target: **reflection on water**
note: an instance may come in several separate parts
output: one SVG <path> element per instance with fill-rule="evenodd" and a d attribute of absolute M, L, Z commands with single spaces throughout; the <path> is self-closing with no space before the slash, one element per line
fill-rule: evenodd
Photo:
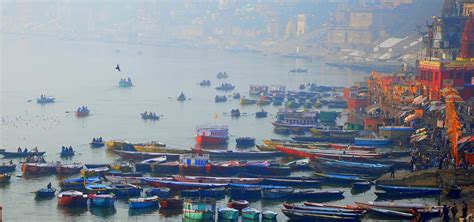
<path fill-rule="evenodd" d="M 130 208 L 128 212 L 129 215 L 132 216 L 141 216 L 149 214 L 154 214 L 156 210 L 157 212 L 159 209 L 159 207 L 147 207 L 149 208 L 138 209 L 134 209 Z"/>
<path fill-rule="evenodd" d="M 162 215 L 164 217 L 172 217 L 181 215 L 182 211 L 183 210 L 174 210 L 160 209 L 159 211 L 160 215 Z"/>
<path fill-rule="evenodd" d="M 57 208 L 64 216 L 72 218 L 75 218 L 80 216 L 88 211 L 88 208 L 86 207 L 66 207 L 57 205 Z"/>
<path fill-rule="evenodd" d="M 90 210 L 91 214 L 92 214 L 96 216 L 104 219 L 109 217 L 115 214 L 117 211 L 115 207 L 109 208 L 91 207 Z"/>

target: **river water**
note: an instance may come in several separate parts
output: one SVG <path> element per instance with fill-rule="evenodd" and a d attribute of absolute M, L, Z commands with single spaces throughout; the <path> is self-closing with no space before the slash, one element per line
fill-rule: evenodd
<path fill-rule="evenodd" d="M 260 109 L 257 105 L 240 107 L 237 100 L 214 104 L 215 95 L 231 95 L 214 90 L 218 83 L 228 82 L 237 86 L 235 91 L 248 96 L 249 84 L 284 84 L 289 89 L 297 89 L 299 84 L 311 82 L 323 85 L 340 86 L 349 86 L 356 81 L 362 81 L 366 74 L 329 67 L 320 61 L 299 61 L 282 57 L 248 53 L 234 53 L 213 49 L 192 49 L 161 46 L 139 45 L 96 42 L 65 41 L 53 38 L 3 34 L 1 53 L 1 114 L 2 118 L 1 137 L 1 147 L 10 150 L 16 150 L 18 146 L 32 148 L 37 146 L 40 151 L 47 151 L 46 160 L 51 161 L 90 163 L 111 163 L 120 160 L 113 154 L 103 149 L 91 149 L 88 144 L 92 137 L 102 136 L 105 140 L 125 138 L 132 142 L 160 141 L 174 147 L 188 148 L 193 146 L 195 129 L 199 125 L 229 125 L 231 137 L 230 149 L 234 146 L 234 138 L 241 136 L 254 136 L 259 144 L 263 138 L 281 138 L 273 133 L 271 122 L 278 108 L 270 106 L 264 108 L 273 115 L 265 119 L 256 119 L 252 114 Z M 45 186 L 50 180 L 56 188 L 61 178 L 54 176 L 29 177 L 21 176 L 19 166 L 10 183 L 0 185 L 0 203 L 3 207 L 3 216 L 5 221 L 155 221 L 181 221 L 181 214 L 152 210 L 141 212 L 130 212 L 126 201 L 118 201 L 114 210 L 89 209 L 75 210 L 58 207 L 56 198 L 51 200 L 35 201 L 33 191 Z M 376 199 L 372 191 L 352 196 L 349 188 L 332 188 L 345 190 L 346 199 L 334 202 L 340 204 L 349 204 L 355 201 L 370 201 Z M 59 151 L 62 145 L 72 145 L 80 154 L 69 160 L 60 160 Z M 262 210 L 271 209 L 280 213 L 281 202 L 257 201 L 250 205 Z M 34 100 L 41 94 L 56 96 L 57 103 L 38 106 Z M 143 121 L 140 117 L 140 112 L 152 111 L 163 116 L 161 120 L 154 122 Z M 91 116 L 79 119 L 73 115 L 73 111 L 84 104 L 91 109 Z M 118 88 L 118 80 L 130 76 L 136 86 L 129 89 Z M 239 108 L 244 114 L 240 119 L 232 119 L 227 114 L 232 108 Z M 226 71 L 230 77 L 222 82 L 214 78 L 218 71 Z M 305 73 L 287 73 L 303 63 L 309 71 Z M 203 79 L 211 79 L 212 87 L 201 87 L 197 84 Z M 181 91 L 190 99 L 184 102 L 175 101 Z M 119 63 L 123 71 L 119 72 L 113 68 Z M 286 220 L 285 216 L 279 215 L 280 222 Z M 223 199 L 217 206 L 224 205 Z"/>

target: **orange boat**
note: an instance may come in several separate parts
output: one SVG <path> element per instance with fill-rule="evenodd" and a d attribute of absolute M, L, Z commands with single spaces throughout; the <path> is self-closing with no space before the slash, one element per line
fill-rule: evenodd
<path fill-rule="evenodd" d="M 196 138 L 196 142 L 199 144 L 222 144 L 227 143 L 229 137 L 228 134 L 228 127 L 226 126 L 216 126 L 212 127 L 203 127 L 197 128 Z"/>
<path fill-rule="evenodd" d="M 55 173 L 56 171 L 56 164 L 52 163 L 23 163 L 22 166 L 22 172 L 25 174 L 46 174 Z"/>

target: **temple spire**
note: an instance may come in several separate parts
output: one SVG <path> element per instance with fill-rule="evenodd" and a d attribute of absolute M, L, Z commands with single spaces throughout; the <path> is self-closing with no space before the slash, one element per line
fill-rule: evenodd
<path fill-rule="evenodd" d="M 459 57 L 465 59 L 474 58 L 474 16 L 471 14 L 465 24 L 461 39 L 461 47 Z"/>

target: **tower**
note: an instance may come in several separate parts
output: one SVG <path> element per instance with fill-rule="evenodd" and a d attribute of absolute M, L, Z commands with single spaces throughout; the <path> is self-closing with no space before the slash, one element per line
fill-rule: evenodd
<path fill-rule="evenodd" d="M 459 57 L 465 59 L 474 58 L 474 16 L 470 15 L 466 23 L 465 24 L 464 30 L 462 34 L 461 41 L 461 47 Z"/>
<path fill-rule="evenodd" d="M 297 19 L 297 27 L 296 36 L 304 35 L 305 33 L 305 15 L 303 14 L 298 14 Z"/>

